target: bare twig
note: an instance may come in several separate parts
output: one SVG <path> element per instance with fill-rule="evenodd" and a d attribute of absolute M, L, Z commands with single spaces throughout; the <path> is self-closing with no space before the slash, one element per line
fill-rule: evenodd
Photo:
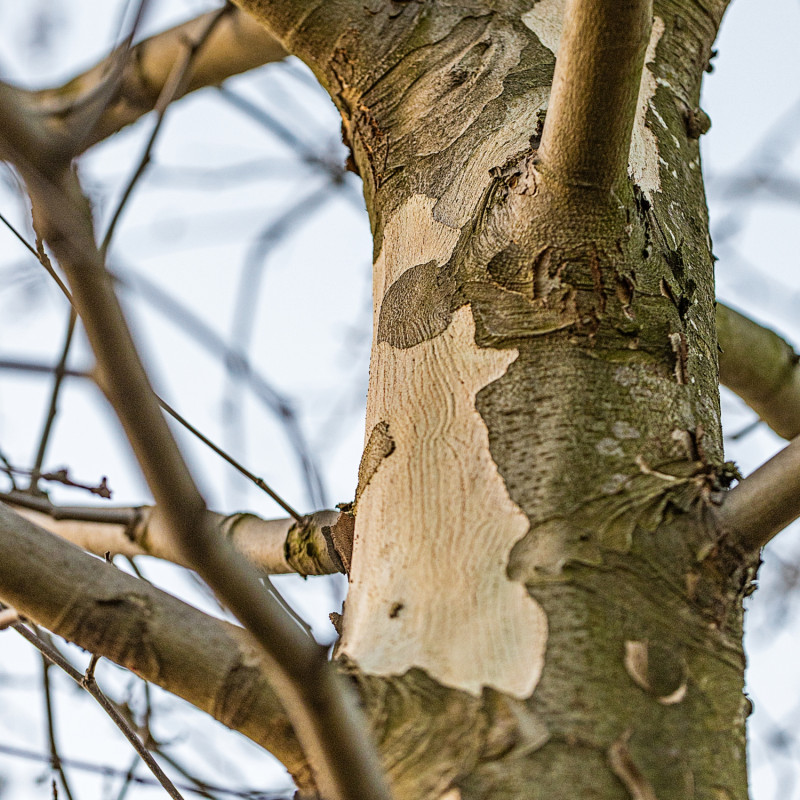
<path fill-rule="evenodd" d="M 165 411 L 202 442 L 249 480 L 262 490 L 293 518 L 300 524 L 303 520 L 303 516 L 298 512 L 269 487 L 263 479 L 255 475 L 235 459 L 215 444 L 161 398 L 157 397 L 158 403 Z"/>
<path fill-rule="evenodd" d="M 71 294 L 68 289 L 43 253 L 34 248 L 10 222 L 4 215 L 0 214 L 0 219 L 15 236 L 33 255 L 42 265 L 54 280 L 65 296 L 71 303 Z"/>
<path fill-rule="evenodd" d="M 221 9 L 207 16 L 203 27 L 198 30 L 196 37 L 185 41 L 182 56 L 176 60 L 155 104 L 157 118 L 140 158 L 123 192 L 119 202 L 112 216 L 100 247 L 100 253 L 104 260 L 117 224 L 139 180 L 146 171 L 154 145 L 162 127 L 166 112 L 171 102 L 185 92 L 192 65 L 211 36 L 214 30 L 226 15 L 232 13 L 234 7 L 226 5 Z"/>
<path fill-rule="evenodd" d="M 13 626 L 15 630 L 41 652 L 42 656 L 59 667 L 83 688 L 94 698 L 131 744 L 157 780 L 173 800 L 183 800 L 182 796 L 144 746 L 142 742 L 116 707 L 100 689 L 92 673 L 98 657 L 93 655 L 85 675 L 81 675 L 62 655 L 59 651 L 35 633 L 19 622 Z"/>
<path fill-rule="evenodd" d="M 800 437 L 798 437 L 729 492 L 721 506 L 715 512 L 719 526 L 730 538 L 744 550 L 751 551 L 762 547 L 789 524 L 800 516 Z"/>
<path fill-rule="evenodd" d="M 42 652 L 42 672 L 43 692 L 45 700 L 45 709 L 47 725 L 48 740 L 51 758 L 51 766 L 58 774 L 68 800 L 73 800 L 73 796 L 69 782 L 64 771 L 57 744 L 54 719 L 55 714 L 49 675 L 49 669 L 52 663 Z"/>
<path fill-rule="evenodd" d="M 198 35 L 219 12 L 212 11 L 143 41 L 126 52 L 122 76 L 110 101 L 102 104 L 103 112 L 91 130 L 91 134 L 80 143 L 83 149 L 95 144 L 135 121 L 154 108 L 173 70 L 177 52 L 185 41 L 194 41 Z M 236 9 L 229 13 L 215 29 L 206 48 L 193 62 L 188 78 L 181 90 L 181 95 L 217 84 L 232 76 L 265 64 L 283 59 L 286 53 L 279 43 L 251 16 Z M 34 93 L 34 100 L 49 117 L 49 123 L 56 128 L 72 130 L 79 116 L 76 112 L 107 78 L 109 67 L 118 57 L 118 49 L 107 58 L 63 86 Z"/>
<path fill-rule="evenodd" d="M 181 790 L 186 792 L 206 796 L 207 791 L 212 791 L 217 795 L 223 795 L 244 800 L 290 800 L 289 796 L 284 793 L 272 793 L 253 789 L 235 790 L 224 787 L 216 786 L 203 782 L 204 789 L 185 784 L 174 783 Z M 107 777 L 126 777 L 127 771 L 110 766 L 97 764 L 75 759 L 68 758 L 63 760 L 64 765 L 72 769 L 100 775 Z M 50 760 L 48 755 L 22 748 L 0 743 L 0 753 L 13 757 L 30 761 L 46 763 Z M 151 778 L 133 775 L 130 779 L 132 783 L 142 786 L 159 786 L 158 782 Z"/>
<path fill-rule="evenodd" d="M 70 350 L 77 321 L 77 315 L 74 308 L 70 307 L 67 326 L 61 355 L 54 372 L 54 379 L 49 406 L 32 471 L 30 487 L 32 491 L 36 490 L 52 428 L 58 412 L 58 399 L 65 375 L 66 365 Z"/>
<path fill-rule="evenodd" d="M 14 474 L 25 475 L 31 478 L 35 477 L 44 481 L 59 483 L 68 487 L 81 489 L 109 500 L 112 495 L 104 475 L 96 485 L 75 481 L 70 477 L 68 468 L 63 468 L 49 472 L 37 472 L 33 470 L 11 466 L 0 467 L 0 472 L 8 473 L 12 478 Z"/>
<path fill-rule="evenodd" d="M 631 137 L 647 43 L 652 24 L 652 0 L 567 0 L 550 99 L 538 154 L 542 171 L 558 182 L 577 187 L 589 187 L 610 191 L 626 180 Z"/>
<path fill-rule="evenodd" d="M 51 375 L 55 373 L 56 367 L 46 364 L 39 363 L 26 360 L 4 358 L 0 360 L 0 370 L 4 370 L 26 372 L 36 374 Z M 63 371 L 64 376 L 85 379 L 92 379 L 92 373 L 87 370 L 82 370 L 66 368 Z"/>

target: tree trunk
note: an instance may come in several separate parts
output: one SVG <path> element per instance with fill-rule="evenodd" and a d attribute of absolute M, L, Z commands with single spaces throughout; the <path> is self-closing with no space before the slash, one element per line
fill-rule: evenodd
<path fill-rule="evenodd" d="M 365 450 L 357 490 L 351 583 L 338 653 L 359 684 L 397 798 L 604 798 L 733 800 L 746 797 L 741 599 L 755 566 L 729 549 L 711 521 L 709 508 L 730 479 L 722 455 L 712 259 L 697 139 L 705 127 L 698 94 L 725 2 L 656 2 L 629 156 L 629 178 L 604 185 L 577 169 L 571 177 L 549 172 L 540 147 L 564 3 L 541 2 L 371 3 L 356 19 L 334 20 L 334 9 L 316 11 L 283 36 L 315 65 L 339 107 L 365 190 L 375 238 L 374 329 Z M 590 122 L 601 135 L 609 112 L 600 105 Z"/>

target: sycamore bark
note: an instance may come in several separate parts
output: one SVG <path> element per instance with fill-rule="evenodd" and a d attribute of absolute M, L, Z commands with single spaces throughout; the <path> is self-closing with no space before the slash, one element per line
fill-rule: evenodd
<path fill-rule="evenodd" d="M 716 529 L 710 511 L 729 481 L 722 452 L 712 259 L 698 145 L 700 84 L 726 3 L 721 0 L 655 2 L 626 179 L 611 186 L 550 174 L 539 150 L 561 29 L 562 2 L 312 3 L 242 3 L 262 16 L 281 42 L 312 65 L 342 113 L 344 134 L 362 178 L 375 239 L 374 332 L 365 450 L 356 499 L 353 563 L 338 655 L 359 685 L 397 798 L 746 798 L 741 600 L 753 573 L 752 559 L 734 551 Z M 604 126 L 603 109 L 590 124 Z"/>

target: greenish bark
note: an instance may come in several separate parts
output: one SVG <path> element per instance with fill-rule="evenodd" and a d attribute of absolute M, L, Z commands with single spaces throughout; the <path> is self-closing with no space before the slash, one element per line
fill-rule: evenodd
<path fill-rule="evenodd" d="M 358 681 L 398 798 L 440 797 L 457 788 L 462 798 L 746 798 L 741 600 L 755 569 L 753 559 L 733 550 L 715 530 L 709 511 L 731 480 L 723 461 L 719 413 L 713 270 L 697 138 L 700 84 L 725 3 L 657 2 L 654 14 L 664 24 L 648 68 L 655 82 L 645 124 L 657 139 L 660 189 L 644 189 L 633 179 L 618 193 L 559 183 L 537 171 L 537 149 L 542 130 L 541 97 L 553 78 L 554 54 L 521 20 L 530 3 L 376 3 L 342 23 L 331 6 L 305 16 L 302 29 L 317 48 L 304 51 L 342 112 L 345 134 L 363 178 L 378 255 L 393 217 L 416 195 L 431 199 L 433 221 L 457 231 L 457 243 L 446 262 L 423 258 L 376 296 L 376 346 L 410 350 L 445 334 L 459 308 L 470 306 L 478 348 L 519 352 L 505 373 L 478 392 L 476 407 L 488 430 L 491 455 L 512 499 L 530 522 L 506 564 L 508 578 L 524 585 L 546 614 L 548 629 L 543 671 L 531 697 L 517 698 L 487 686 L 479 696 L 439 682 L 423 668 L 376 676 L 351 659 L 347 667 Z M 511 108 L 523 131 L 497 146 L 497 130 L 513 124 Z M 442 605 L 470 589 L 456 582 L 439 588 Z M 357 582 L 359 540 L 388 534 L 357 528 L 353 573 Z M 487 169 L 475 169 L 475 159 L 494 147 L 498 153 Z M 371 459 L 368 476 L 379 475 L 382 465 Z M 399 457 L 392 441 L 383 463 Z M 366 487 L 362 476 L 356 522 Z"/>

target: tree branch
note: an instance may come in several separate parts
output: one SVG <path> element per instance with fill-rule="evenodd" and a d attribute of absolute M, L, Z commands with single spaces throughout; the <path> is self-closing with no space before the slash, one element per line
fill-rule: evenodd
<path fill-rule="evenodd" d="M 0 494 L 0 500 L 13 505 L 16 512 L 40 527 L 98 556 L 123 555 L 130 558 L 145 555 L 167 560 L 185 567 L 189 566 L 177 550 L 162 517 L 154 506 L 132 508 L 106 508 L 102 506 L 62 507 L 52 505 L 47 498 L 19 492 Z M 227 540 L 265 575 L 297 573 L 304 575 L 324 575 L 345 571 L 336 550 L 331 532 L 339 517 L 339 512 L 325 510 L 309 515 L 301 526 L 291 519 L 264 520 L 254 514 L 240 513 L 229 515 L 207 512 L 209 523 L 219 537 Z"/>
<path fill-rule="evenodd" d="M 344 32 L 350 28 L 353 21 L 359 17 L 371 13 L 361 0 L 231 0 L 240 8 L 260 21 L 290 53 L 302 59 L 319 77 L 329 69 L 333 51 Z"/>
<path fill-rule="evenodd" d="M 567 0 L 553 83 L 538 156 L 542 171 L 558 182 L 575 186 L 611 190 L 626 180 L 632 131 L 647 43 L 652 24 L 652 0 Z"/>
<path fill-rule="evenodd" d="M 720 382 L 738 395 L 780 436 L 790 440 L 800 434 L 800 359 L 791 346 L 775 332 L 758 324 L 732 309 L 717 303 L 716 315 L 720 352 L 719 356 Z"/>
<path fill-rule="evenodd" d="M 757 550 L 765 545 L 783 529 L 800 516 L 800 437 L 797 437 L 785 448 L 765 463 L 728 493 L 723 503 L 715 512 L 719 526 L 731 540 L 747 551 Z"/>
<path fill-rule="evenodd" d="M 90 210 L 69 161 L 45 153 L 34 159 L 26 134 L 37 137 L 39 125 L 5 92 L 0 92 L 0 148 L 20 171 L 31 197 L 35 224 L 43 240 L 47 242 L 69 280 L 75 308 L 80 315 L 96 358 L 99 382 L 121 422 L 166 523 L 183 557 L 245 626 L 263 649 L 271 680 L 280 693 L 296 733 L 314 769 L 322 793 L 331 800 L 389 799 L 389 794 L 373 743 L 348 688 L 328 663 L 324 649 L 304 635 L 274 597 L 267 593 L 256 570 L 224 540 L 217 537 L 208 522 L 204 503 L 158 405 L 95 241 Z"/>
<path fill-rule="evenodd" d="M 21 615 L 89 651 L 104 656 L 187 701 L 270 751 L 285 764 L 302 790 L 313 789 L 312 775 L 279 699 L 266 680 L 263 659 L 251 637 L 240 628 L 207 615 L 155 587 L 89 555 L 29 522 L 0 502 L 0 540 L 4 557 L 0 558 L 0 598 Z"/>
<path fill-rule="evenodd" d="M 195 41 L 219 11 L 212 11 L 142 41 L 129 50 L 117 88 L 91 131 L 80 143 L 85 150 L 132 123 L 153 109 L 188 41 Z M 255 18 L 235 8 L 222 18 L 209 37 L 207 44 L 193 62 L 186 81 L 176 99 L 196 90 L 219 83 L 231 77 L 268 63 L 282 60 L 288 54 Z M 44 89 L 31 94 L 36 105 L 46 114 L 49 125 L 66 133 L 71 131 L 83 118 L 82 112 L 93 97 L 107 101 L 98 90 L 107 78 L 120 52 L 116 50 L 106 58 L 60 87 Z"/>

